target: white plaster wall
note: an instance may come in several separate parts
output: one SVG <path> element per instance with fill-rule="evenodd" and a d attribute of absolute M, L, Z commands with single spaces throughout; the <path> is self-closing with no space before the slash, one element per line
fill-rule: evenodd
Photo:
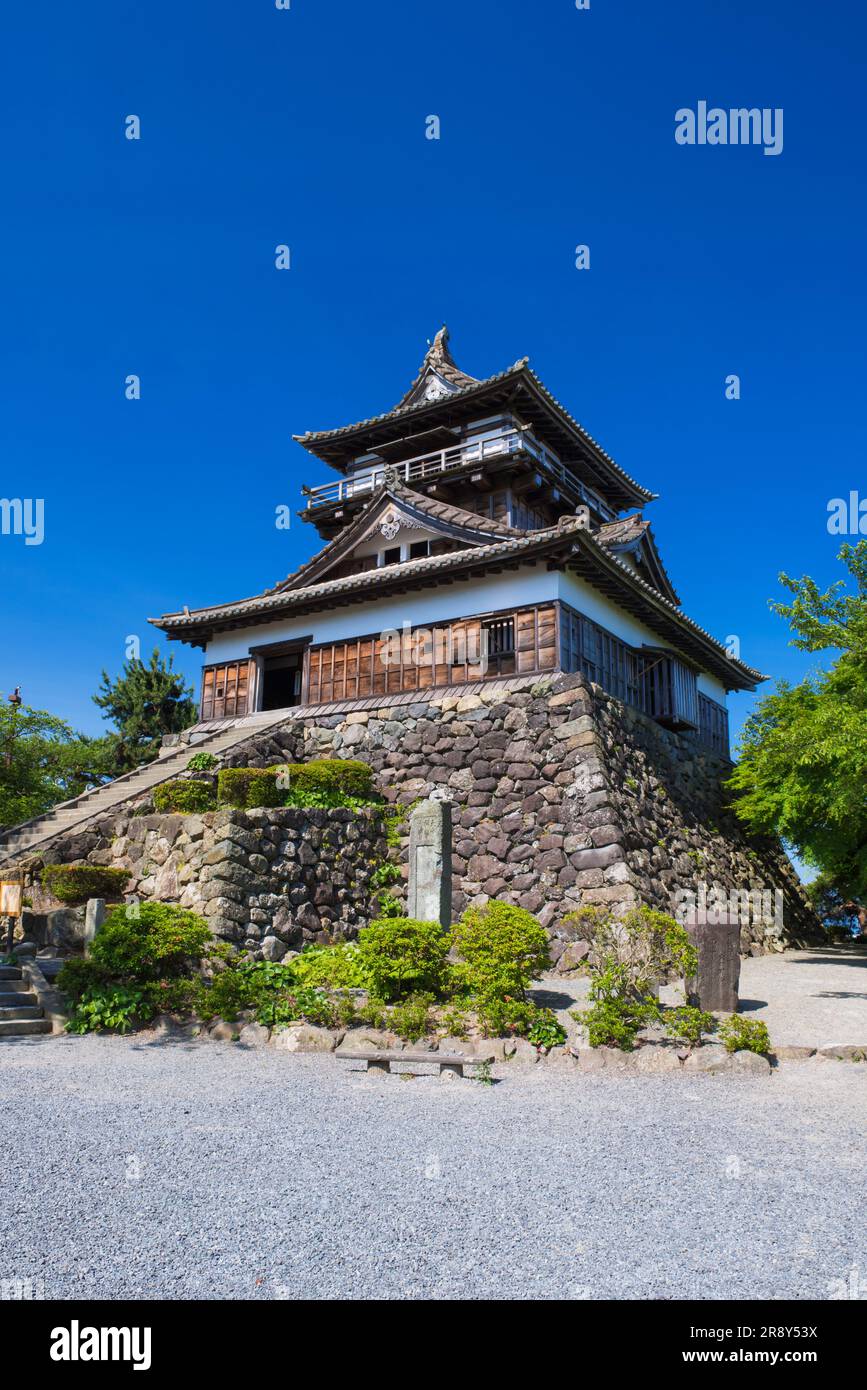
<path fill-rule="evenodd" d="M 402 627 L 404 622 L 421 625 L 550 600 L 557 597 L 557 574 L 529 568 L 506 576 L 490 576 L 484 579 L 370 603 L 337 608 L 330 612 L 309 615 L 221 634 L 208 646 L 204 665 L 246 657 L 250 647 L 311 635 L 314 643 L 337 641 Z"/>
<path fill-rule="evenodd" d="M 245 657 L 250 648 L 312 635 L 313 643 L 336 641 L 402 628 L 403 624 L 422 625 L 556 599 L 561 599 L 636 648 L 643 644 L 671 646 L 657 634 L 617 607 L 596 589 L 573 575 L 529 567 L 509 574 L 388 599 L 246 628 L 218 635 L 208 647 L 202 664 L 218 663 Z M 711 675 L 699 673 L 698 689 L 724 706 L 727 698 L 722 684 Z"/>
<path fill-rule="evenodd" d="M 644 644 L 671 647 L 671 643 L 630 615 L 617 607 L 606 596 L 578 577 L 568 573 L 561 573 L 557 575 L 558 582 L 558 597 L 632 646 L 640 647 Z M 726 693 L 723 685 L 717 678 L 701 671 L 696 679 L 699 690 L 722 705 L 726 705 Z"/>

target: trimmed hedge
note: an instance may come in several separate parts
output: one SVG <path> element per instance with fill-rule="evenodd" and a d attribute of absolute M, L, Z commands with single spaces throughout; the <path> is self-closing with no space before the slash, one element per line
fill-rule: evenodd
<path fill-rule="evenodd" d="M 208 784 L 200 781 L 176 779 L 162 784 L 156 787 L 153 794 L 155 808 L 158 812 L 179 813 L 183 814 L 207 811 L 215 808 L 212 790 Z"/>
<path fill-rule="evenodd" d="M 42 886 L 55 897 L 66 904 L 80 904 L 91 898 L 116 899 L 122 896 L 131 872 L 126 869 L 87 864 L 83 865 L 45 865 L 41 877 Z"/>
<path fill-rule="evenodd" d="M 282 803 L 282 793 L 277 784 L 277 774 L 271 770 L 258 768 L 231 768 L 221 770 L 218 774 L 217 805 L 245 809 L 279 807 Z"/>
<path fill-rule="evenodd" d="M 305 763 L 278 765 L 267 770 L 281 777 L 282 789 L 300 795 L 312 793 L 321 794 L 338 794 L 343 796 L 361 798 L 370 796 L 373 784 L 373 769 L 361 760 L 347 759 L 314 759 Z"/>

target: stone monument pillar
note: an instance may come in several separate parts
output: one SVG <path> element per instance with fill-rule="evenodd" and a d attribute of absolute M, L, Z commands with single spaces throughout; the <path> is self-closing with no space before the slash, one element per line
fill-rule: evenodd
<path fill-rule="evenodd" d="M 688 1001 L 705 1011 L 733 1013 L 737 1011 L 740 967 L 740 925 L 738 921 L 729 921 L 721 914 L 722 920 L 713 922 L 698 914 L 693 921 L 687 920 L 684 925 L 692 943 L 698 951 L 697 976 L 686 981 Z"/>
<path fill-rule="evenodd" d="M 445 929 L 451 925 L 452 876 L 451 869 L 452 845 L 452 819 L 450 803 L 438 800 L 428 800 L 419 804 L 410 814 L 409 879 L 407 913 L 410 918 L 427 921 L 439 921 Z"/>
<path fill-rule="evenodd" d="M 87 900 L 84 929 L 84 947 L 85 955 L 88 955 L 93 941 L 106 918 L 106 905 L 103 899 L 96 898 Z"/>

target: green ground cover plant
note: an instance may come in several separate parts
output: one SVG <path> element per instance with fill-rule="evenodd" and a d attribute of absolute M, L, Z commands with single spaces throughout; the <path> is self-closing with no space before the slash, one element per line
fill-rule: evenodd
<path fill-rule="evenodd" d="M 211 787 L 205 782 L 188 779 L 173 779 L 154 788 L 153 798 L 156 811 L 163 813 L 177 813 L 186 814 L 203 812 L 214 809 L 215 801 Z"/>
<path fill-rule="evenodd" d="M 764 1055 L 771 1051 L 771 1042 L 766 1024 L 763 1021 L 748 1019 L 736 1013 L 719 1023 L 718 1032 L 721 1040 L 727 1052 L 746 1051 Z"/>

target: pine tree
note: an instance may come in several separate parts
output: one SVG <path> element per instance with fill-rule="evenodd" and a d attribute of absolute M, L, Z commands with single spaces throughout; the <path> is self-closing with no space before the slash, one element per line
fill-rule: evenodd
<path fill-rule="evenodd" d="M 197 714 L 192 687 L 185 685 L 183 676 L 173 670 L 173 657 L 164 662 L 156 647 L 147 666 L 139 657 L 128 661 L 114 682 L 103 670 L 100 690 L 93 698 L 117 731 L 107 736 L 111 749 L 112 776 L 118 776 L 158 757 L 162 735 L 180 732 L 196 721 Z"/>

